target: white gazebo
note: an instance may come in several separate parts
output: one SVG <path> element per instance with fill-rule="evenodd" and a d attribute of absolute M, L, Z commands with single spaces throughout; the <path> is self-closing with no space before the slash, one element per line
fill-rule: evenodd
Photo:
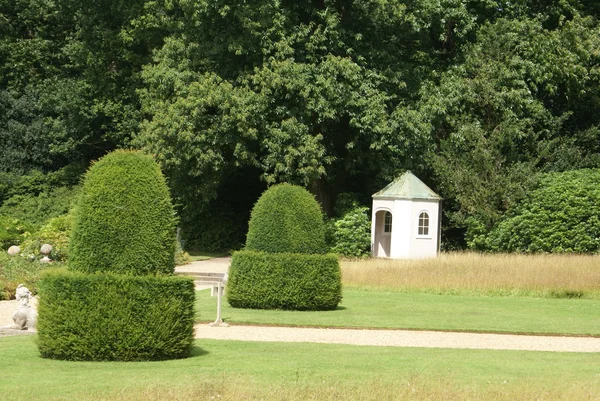
<path fill-rule="evenodd" d="M 373 257 L 379 257 L 412 259 L 436 257 L 439 250 L 440 244 L 440 231 L 441 197 L 409 171 L 408 171 L 373 196 L 371 239 Z"/>

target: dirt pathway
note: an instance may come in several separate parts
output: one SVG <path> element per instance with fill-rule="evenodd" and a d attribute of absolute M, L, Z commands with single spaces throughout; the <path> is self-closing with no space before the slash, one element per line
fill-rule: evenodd
<path fill-rule="evenodd" d="M 600 338 L 575 337 L 535 336 L 490 334 L 422 331 L 396 330 L 340 329 L 297 328 L 283 327 L 248 326 L 212 327 L 206 324 L 195 326 L 196 338 L 227 340 L 278 342 L 302 342 L 343 344 L 373 346 L 480 349 L 538 351 L 567 352 L 586 352 L 593 353 L 600 352 Z"/>

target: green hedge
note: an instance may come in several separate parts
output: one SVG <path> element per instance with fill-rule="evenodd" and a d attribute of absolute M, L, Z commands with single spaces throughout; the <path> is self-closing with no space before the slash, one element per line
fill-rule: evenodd
<path fill-rule="evenodd" d="M 557 173 L 546 174 L 542 179 L 538 188 L 534 190 L 515 208 L 508 211 L 504 219 L 485 237 L 477 239 L 480 248 L 501 252 L 518 252 L 537 253 L 541 252 L 558 253 L 600 253 L 600 169 L 583 169 Z"/>
<path fill-rule="evenodd" d="M 158 166 L 151 157 L 135 151 L 117 151 L 107 155 L 94 164 L 86 174 L 79 202 L 74 212 L 74 222 L 70 241 L 69 258 L 69 268 L 90 273 L 98 271 L 137 275 L 164 273 L 172 273 L 174 269 L 175 235 L 176 218 L 165 179 Z"/>
<path fill-rule="evenodd" d="M 274 253 L 285 252 L 314 254 L 326 254 L 327 247 L 325 241 L 325 228 L 321 209 L 314 197 L 304 188 L 288 184 L 280 184 L 271 187 L 261 196 L 252 210 L 246 242 L 246 249 Z"/>
<path fill-rule="evenodd" d="M 44 272 L 39 289 L 40 296 L 38 326 L 39 349 L 42 357 L 66 360 L 96 360 L 131 361 L 161 360 L 188 357 L 193 342 L 194 304 L 195 294 L 193 281 L 189 278 L 174 276 L 149 276 L 141 277 L 111 274 L 87 274 L 59 269 Z"/>
<path fill-rule="evenodd" d="M 252 251 L 240 251 L 233 254 L 229 272 L 229 279 L 227 287 L 227 297 L 229 304 L 233 307 L 261 309 L 313 310 L 331 310 L 336 308 L 342 298 L 341 274 L 337 256 L 332 254 L 324 254 L 268 253 Z"/>

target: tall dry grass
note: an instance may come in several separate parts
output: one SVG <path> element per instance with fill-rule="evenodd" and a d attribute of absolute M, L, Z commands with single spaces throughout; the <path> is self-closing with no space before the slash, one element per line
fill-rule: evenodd
<path fill-rule="evenodd" d="M 341 262 L 342 278 L 345 285 L 358 287 L 451 294 L 477 294 L 517 296 L 568 297 L 600 298 L 600 256 L 588 255 L 536 255 L 468 253 L 444 253 L 436 258 L 419 260 L 398 260 L 384 259 L 346 260 Z"/>

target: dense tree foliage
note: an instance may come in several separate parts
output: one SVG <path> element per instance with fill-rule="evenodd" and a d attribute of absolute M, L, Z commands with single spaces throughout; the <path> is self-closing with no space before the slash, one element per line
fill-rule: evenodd
<path fill-rule="evenodd" d="M 434 173 L 438 178 L 440 192 L 457 203 L 457 208 L 449 214 L 453 224 L 469 226 L 468 239 L 480 230 L 488 231 L 507 208 L 518 202 L 535 182 L 537 173 L 599 166 L 599 117 L 594 111 L 599 106 L 598 75 L 600 35 L 592 20 L 576 17 L 551 31 L 544 29 L 542 21 L 536 20 L 499 19 L 480 28 L 476 42 L 467 46 L 462 61 L 441 74 L 438 85 L 430 83 L 423 88 L 424 94 L 419 106 L 422 115 L 427 118 L 436 148 L 430 152 Z"/>
<path fill-rule="evenodd" d="M 234 1 L 184 0 L 74 2 L 70 0 L 0 0 L 0 171 L 21 176 L 35 171 L 52 172 L 72 163 L 85 164 L 115 148 L 135 146 L 155 155 L 167 176 L 190 244 L 228 249 L 242 244 L 249 210 L 265 186 L 284 181 L 301 185 L 313 192 L 329 215 L 339 193 L 352 192 L 368 197 L 405 169 L 411 169 L 445 198 L 444 243 L 465 246 L 494 228 L 508 209 L 515 207 L 538 182 L 540 174 L 600 167 L 599 61 L 600 51 L 599 5 L 589 1 L 509 0 L 314 0 L 306 2 L 283 0 Z M 221 216 L 227 224 L 219 224 L 214 216 Z"/>
<path fill-rule="evenodd" d="M 487 236 L 476 237 L 474 242 L 480 249 L 507 252 L 562 252 L 597 253 L 600 249 L 600 189 L 598 185 L 600 178 L 600 169 L 583 169 L 559 173 L 550 173 L 544 176 L 539 186 L 519 205 L 509 210 L 505 217 Z"/>

